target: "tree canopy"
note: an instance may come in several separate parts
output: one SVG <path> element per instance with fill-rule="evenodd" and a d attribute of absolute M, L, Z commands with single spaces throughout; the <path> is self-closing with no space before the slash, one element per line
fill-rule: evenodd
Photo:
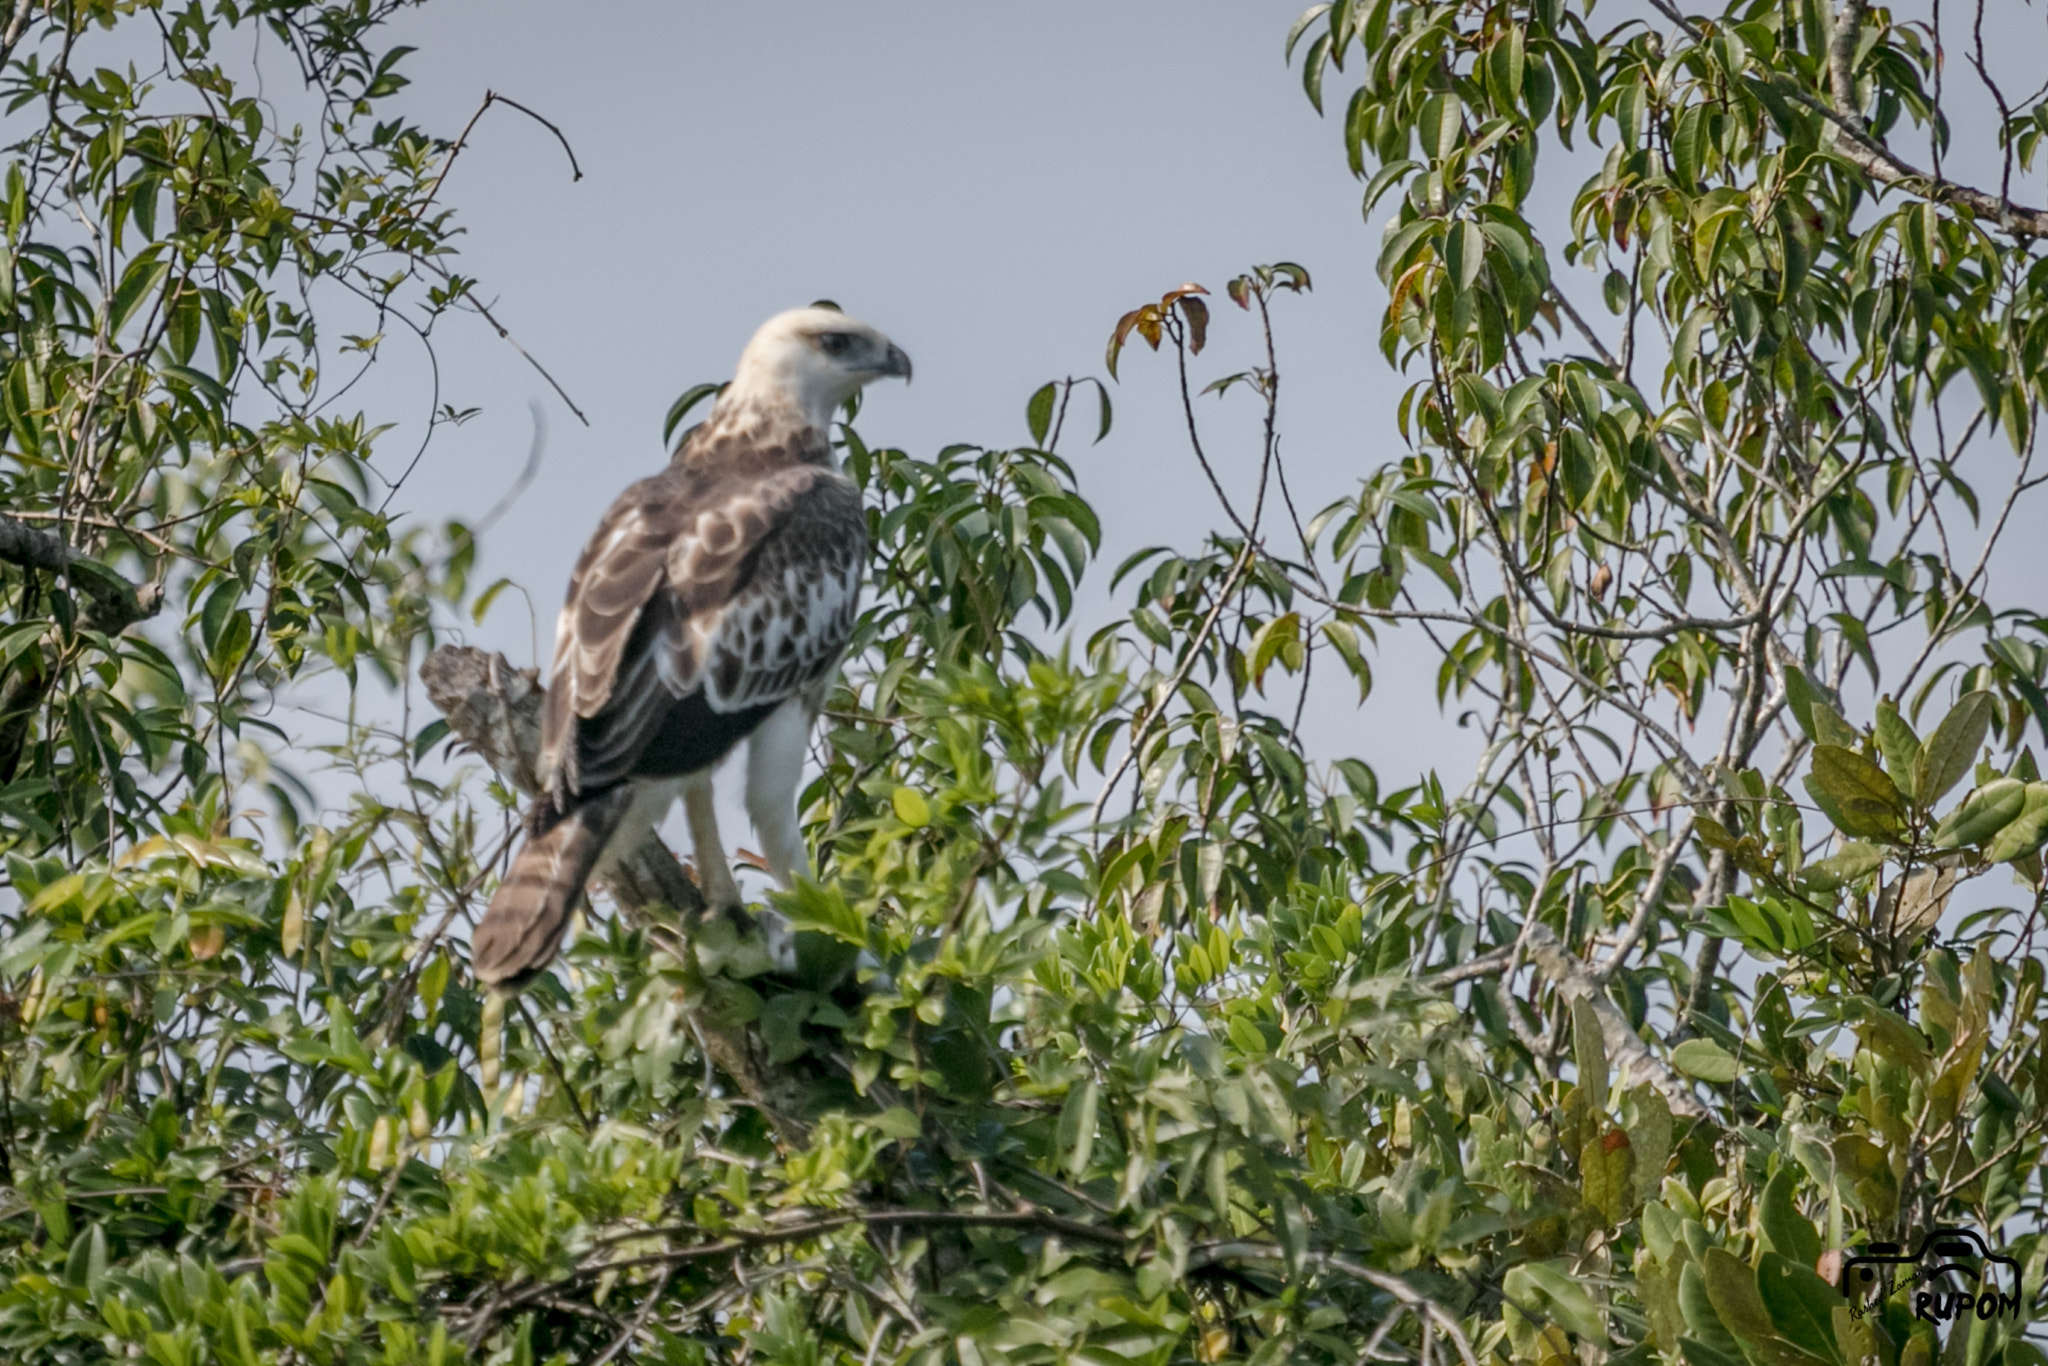
<path fill-rule="evenodd" d="M 8 124 L 0 380 L 0 1352 L 21 1363 L 853 1363 L 1417 1361 L 1418 1366 L 2044 1366 L 2024 1327 L 2041 1301 L 2048 1054 L 2042 1020 L 2048 622 L 1993 552 L 2038 515 L 2037 429 L 2048 392 L 2047 103 L 1998 86 L 1967 3 L 1918 18 L 1851 0 L 1741 0 L 1722 9 L 1385 0 L 1317 5 L 1281 40 L 1385 228 L 1372 313 L 1404 398 L 1339 503 L 1297 507 L 1281 453 L 1288 318 L 1315 266 L 1281 262 L 1105 313 L 1106 373 L 1031 391 L 1018 443 L 905 453 L 839 431 L 877 546 L 868 600 L 803 801 L 821 875 L 776 901 L 799 932 L 793 972 L 747 927 L 707 916 L 682 865 L 656 842 L 624 861 L 552 971 L 510 1000 L 477 989 L 462 947 L 515 835 L 543 682 L 441 636 L 496 595 L 472 582 L 475 528 L 395 525 L 387 497 L 419 456 L 352 397 L 354 376 L 477 302 L 441 182 L 463 143 L 398 114 L 405 66 L 383 3 L 16 3 L 0 25 Z M 1172 366 L 1188 449 L 1219 501 L 1210 532 L 1109 566 L 1070 457 L 1110 432 L 1116 373 Z M 1846 1251 L 1966 1226 L 2019 1266 L 2017 1314 L 1936 1322 L 1901 1292 L 1860 1314 L 1831 1283 Z M 361 695 L 325 760 L 353 795 L 339 807 L 296 778 L 270 708 L 312 686 Z M 1484 742 L 1470 774 L 1381 772 L 1370 741 L 1387 723 L 1471 726 Z M 1994 107 L 1995 186 L 1955 180 L 1950 111 L 1965 67 Z M 1389 717 L 1372 696 L 1374 659 L 1390 648 L 1435 660 L 1444 718 Z M 1301 738 L 1310 687 L 1356 696 L 1362 722 L 1333 754 Z M 293 64 L 305 118 L 237 75 L 252 40 Z M 1209 435 L 1219 401 L 1262 419 L 1248 448 Z M 1229 328 L 1264 359 L 1219 375 L 1204 353 Z M 116 70 L 80 56 L 107 29 L 150 58 Z M 1076 585 L 1107 574 L 1115 618 L 1077 620 Z"/>

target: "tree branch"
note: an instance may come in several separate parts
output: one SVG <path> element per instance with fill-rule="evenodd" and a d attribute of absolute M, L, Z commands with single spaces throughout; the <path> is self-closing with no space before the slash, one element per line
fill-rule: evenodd
<path fill-rule="evenodd" d="M 1782 92 L 1828 119 L 1841 133 L 1832 151 L 1882 185 L 1896 187 L 1929 200 L 1963 208 L 1992 219 L 2015 235 L 2048 238 L 2048 210 L 2012 204 L 1998 196 L 1918 169 L 1866 132 L 1859 117 L 1819 98 L 1796 83 L 1774 75 L 1764 76 Z M 1652 6 L 1699 42 L 1705 37 L 1669 0 L 1651 0 Z"/>
<path fill-rule="evenodd" d="M 1523 936 L 1531 963 L 1567 999 L 1587 997 L 1600 1021 L 1603 1040 L 1609 1056 L 1626 1067 L 1632 1076 L 1650 1085 L 1662 1095 L 1674 1114 L 1697 1120 L 1708 1116 L 1705 1108 L 1692 1093 L 1689 1084 L 1643 1042 L 1619 1009 L 1604 995 L 1589 968 L 1566 949 L 1547 925 L 1531 920 Z"/>
<path fill-rule="evenodd" d="M 162 584 L 134 585 L 87 555 L 79 553 L 54 534 L 35 529 L 15 517 L 0 513 L 0 558 L 23 568 L 65 576 L 86 599 L 85 625 L 111 636 L 155 615 L 163 601 Z"/>
<path fill-rule="evenodd" d="M 92 558 L 73 549 L 56 535 L 35 529 L 19 519 L 0 512 L 0 559 L 25 569 L 60 576 L 84 599 L 79 624 L 108 636 L 116 635 L 159 612 L 164 596 L 163 584 L 135 585 Z M 15 663 L 0 686 L 0 782 L 12 781 L 18 771 L 32 725 L 60 674 L 41 648 L 31 649 Z"/>
<path fill-rule="evenodd" d="M 1865 0 L 1845 0 L 1833 16 L 1834 28 L 1828 51 L 1828 68 L 1832 101 L 1837 112 L 1860 132 L 1865 128 L 1856 97 L 1852 63 L 1860 32 Z"/>

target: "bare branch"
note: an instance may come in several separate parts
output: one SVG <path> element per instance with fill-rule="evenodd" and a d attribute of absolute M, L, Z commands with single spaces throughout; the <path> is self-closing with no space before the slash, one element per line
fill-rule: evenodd
<path fill-rule="evenodd" d="M 552 132 L 568 157 L 572 171 L 572 180 L 581 181 L 583 175 L 573 149 L 565 135 L 556 124 L 521 103 L 488 89 L 481 104 L 449 148 L 446 159 L 412 213 L 416 220 L 432 202 L 460 154 L 464 150 L 469 136 L 483 116 L 494 103 L 502 103 L 525 114 Z"/>

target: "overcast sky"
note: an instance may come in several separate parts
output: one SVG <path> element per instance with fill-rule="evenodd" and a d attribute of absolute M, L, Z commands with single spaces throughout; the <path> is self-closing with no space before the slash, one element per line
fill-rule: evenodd
<path fill-rule="evenodd" d="M 873 390 L 859 425 L 867 440 L 929 454 L 946 443 L 1013 444 L 1025 440 L 1024 401 L 1048 377 L 1101 373 L 1103 346 L 1118 314 L 1188 279 L 1215 289 L 1251 263 L 1293 259 L 1314 272 L 1315 293 L 1279 309 L 1286 456 L 1299 498 L 1317 508 L 1399 451 L 1393 411 L 1403 384 L 1375 347 L 1385 294 L 1372 272 L 1380 231 L 1362 221 L 1336 118 L 1318 119 L 1281 52 L 1298 0 L 1037 0 L 1033 3 L 613 3 L 568 7 L 531 0 L 437 0 L 397 24 L 412 44 L 410 107 L 431 129 L 453 134 L 493 89 L 559 123 L 585 173 L 579 182 L 550 132 L 501 105 L 484 117 L 440 193 L 468 225 L 461 260 L 497 313 L 590 418 L 581 426 L 512 348 L 475 319 L 453 319 L 438 337 L 444 398 L 482 414 L 439 437 L 395 504 L 429 517 L 481 515 L 515 479 L 529 447 L 528 401 L 545 399 L 553 428 L 539 477 L 484 541 L 482 581 L 508 574 L 531 592 L 536 615 L 507 593 L 472 638 L 524 663 L 545 661 L 570 562 L 615 493 L 665 461 L 660 421 L 688 384 L 725 378 L 753 327 L 775 311 L 827 296 L 885 331 L 915 358 L 917 383 Z M 1065 444 L 1105 522 L 1107 564 L 1148 543 L 1195 544 L 1218 512 L 1185 445 L 1166 360 L 1137 351 L 1123 363 L 1115 433 L 1099 447 Z M 1478 751 L 1433 701 L 1434 651 L 1382 649 L 1377 693 L 1361 711 L 1342 689 L 1323 690 L 1309 717 L 1314 750 L 1365 756 L 1394 785 L 1434 766 L 1455 786 Z M 2041 10 L 2002 0 L 1990 10 L 1988 53 L 2023 76 L 2043 51 Z M 1257 460 L 1253 405 L 1213 406 L 1217 462 L 1243 479 Z M 399 399 L 420 412 L 424 370 L 395 350 L 364 398 L 382 418 Z M 1214 374 L 1249 365 L 1255 336 L 1235 309 L 1223 308 L 1208 361 Z M 1965 122 L 1951 168 L 1983 175 Z M 1541 193 L 1568 196 L 1580 177 L 1567 173 Z M 1603 3 L 1600 19 L 1617 23 L 1630 7 Z M 1591 276 L 1564 282 L 1590 303 Z M 1350 82 L 1332 78 L 1339 113 Z"/>

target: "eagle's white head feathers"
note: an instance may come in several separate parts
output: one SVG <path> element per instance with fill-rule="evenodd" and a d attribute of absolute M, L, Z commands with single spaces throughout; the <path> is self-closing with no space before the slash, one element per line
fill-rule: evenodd
<path fill-rule="evenodd" d="M 885 377 L 910 378 L 912 367 L 906 354 L 875 329 L 830 308 L 810 307 L 777 314 L 760 327 L 743 352 L 734 379 L 718 402 L 718 415 L 795 409 L 814 429 L 828 429 L 835 411 L 867 383 Z"/>

